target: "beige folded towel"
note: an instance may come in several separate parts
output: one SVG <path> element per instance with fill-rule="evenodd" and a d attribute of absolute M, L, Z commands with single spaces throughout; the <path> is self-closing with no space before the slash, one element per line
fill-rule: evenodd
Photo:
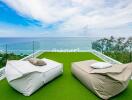
<path fill-rule="evenodd" d="M 36 58 L 30 58 L 28 61 L 32 64 L 38 66 L 43 66 L 47 64 L 42 60 L 37 58 Z"/>

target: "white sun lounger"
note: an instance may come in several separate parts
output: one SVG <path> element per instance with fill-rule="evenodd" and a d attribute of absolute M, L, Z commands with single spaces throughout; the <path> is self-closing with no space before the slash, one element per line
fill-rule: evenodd
<path fill-rule="evenodd" d="M 63 65 L 60 63 L 47 59 L 43 58 L 45 59 L 41 59 L 45 61 L 47 65 L 43 66 L 37 66 L 33 65 L 28 61 L 18 61 L 14 60 L 12 61 L 8 61 L 5 69 L 6 77 L 8 82 L 11 86 L 12 87 L 21 93 L 26 96 L 29 96 L 38 89 L 45 84 L 52 80 L 58 76 L 63 73 Z"/>

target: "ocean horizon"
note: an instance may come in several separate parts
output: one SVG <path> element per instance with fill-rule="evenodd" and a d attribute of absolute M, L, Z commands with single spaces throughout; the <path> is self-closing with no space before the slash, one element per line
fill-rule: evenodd
<path fill-rule="evenodd" d="M 6 51 L 5 48 L 6 50 L 6 44 L 7 46 L 7 51 L 9 52 L 20 54 L 28 54 L 32 53 L 33 45 L 34 44 L 34 49 L 35 51 L 40 50 L 67 50 L 65 49 L 69 50 L 73 49 L 84 50 L 91 50 L 91 43 L 96 40 L 100 38 L 98 37 L 92 37 L 94 38 L 88 37 L 31 37 L 27 38 L 29 37 L 23 38 L 25 37 L 20 38 L 16 37 L 8 38 L 9 37 L 5 38 L 7 37 L 3 38 L 0 38 L 0 50 Z M 34 40 L 34 43 L 33 42 Z"/>

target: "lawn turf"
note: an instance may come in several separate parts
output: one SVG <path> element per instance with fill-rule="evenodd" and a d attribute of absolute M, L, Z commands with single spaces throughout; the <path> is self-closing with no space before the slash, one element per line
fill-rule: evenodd
<path fill-rule="evenodd" d="M 100 100 L 100 98 L 99 98 L 95 95 L 77 80 L 71 73 L 71 63 L 74 62 L 85 60 L 95 59 L 96 60 L 101 61 L 101 59 L 90 53 L 86 52 L 78 52 L 74 53 L 58 52 L 59 53 L 53 52 L 46 52 L 39 56 L 39 58 L 46 58 L 51 59 L 57 61 L 61 63 L 63 63 L 64 67 L 64 71 L 63 75 L 62 75 L 44 86 L 41 88 L 36 92 L 30 96 L 28 97 L 23 96 L 23 95 L 16 91 L 8 85 L 7 81 L 5 79 L 1 81 L 0 82 L 0 100 Z M 131 81 L 127 89 L 119 95 L 111 99 L 114 100 L 130 100 L 132 97 L 131 93 L 132 89 L 132 83 Z"/>

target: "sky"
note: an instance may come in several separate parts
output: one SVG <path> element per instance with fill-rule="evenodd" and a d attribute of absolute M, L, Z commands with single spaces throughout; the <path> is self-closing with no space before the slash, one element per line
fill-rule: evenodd
<path fill-rule="evenodd" d="M 112 35 L 116 37 L 123 37 L 121 36 L 127 37 L 132 36 L 132 0 L 0 0 L 0 37 L 107 37 Z"/>

